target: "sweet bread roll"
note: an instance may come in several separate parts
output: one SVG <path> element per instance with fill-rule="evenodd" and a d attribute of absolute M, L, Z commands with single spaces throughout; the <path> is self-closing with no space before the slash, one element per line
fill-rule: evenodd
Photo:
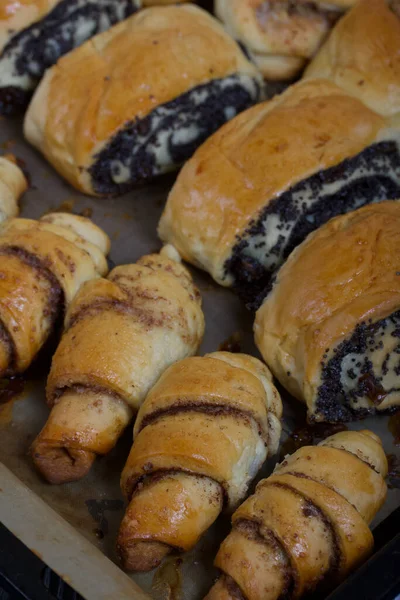
<path fill-rule="evenodd" d="M 7 219 L 16 217 L 19 212 L 18 201 L 21 196 L 28 188 L 28 182 L 23 172 L 17 163 L 17 161 L 13 155 L 0 156 L 0 223 Z"/>
<path fill-rule="evenodd" d="M 279 270 L 272 290 L 257 313 L 255 323 L 256 342 L 267 363 L 280 382 L 296 397 L 306 403 L 310 421 L 342 422 L 369 415 L 398 410 L 400 406 L 399 366 L 400 304 L 400 281 L 398 259 L 400 248 L 400 201 L 392 201 L 368 206 L 330 221 L 310 236 L 293 252 L 284 266 Z"/>
<path fill-rule="evenodd" d="M 280 0 L 215 0 L 215 13 L 221 19 L 229 33 L 244 44 L 264 76 L 270 80 L 280 80 L 291 79 L 303 69 L 308 59 L 313 56 L 332 27 L 347 9 L 354 4 L 354 0 L 334 0 L 328 3 L 318 0 L 312 3 L 299 0 L 288 2 Z"/>
<path fill-rule="evenodd" d="M 369 431 L 349 431 L 332 436 L 317 446 L 303 447 L 278 466 L 272 475 L 258 484 L 255 494 L 246 500 L 233 515 L 231 532 L 222 544 L 214 562 L 221 572 L 221 577 L 208 594 L 205 600 L 272 600 L 298 598 L 312 591 L 322 582 L 326 588 L 335 586 L 368 557 L 373 547 L 373 537 L 368 525 L 385 501 L 386 493 L 385 477 L 387 473 L 387 461 L 379 438 Z"/>
<path fill-rule="evenodd" d="M 330 79 L 349 93 L 363 101 L 370 108 L 383 115 L 392 115 L 400 111 L 400 54 L 399 50 L 400 28 L 400 4 L 394 0 L 361 0 L 337 25 L 323 46 L 305 72 L 304 78 L 325 78 Z"/>
<path fill-rule="evenodd" d="M 281 429 L 282 403 L 269 371 L 258 359 L 242 354 L 218 352 L 200 358 L 189 358 L 169 368 L 149 393 L 139 412 L 134 429 L 134 443 L 121 477 L 121 487 L 129 502 L 119 533 L 117 548 L 126 570 L 146 571 L 156 567 L 171 550 L 186 551 L 193 547 L 201 536 L 219 515 L 224 505 L 229 509 L 234 508 L 244 496 L 249 484 L 267 457 L 277 451 Z"/>
<path fill-rule="evenodd" d="M 39 20 L 51 10 L 61 0 L 21 0 L 17 2 L 14 0 L 2 0 L 0 7 L 0 52 L 11 37 L 23 29 L 28 27 L 33 23 Z"/>
<path fill-rule="evenodd" d="M 0 224 L 0 254 L 1 258 L 0 281 L 0 377 L 11 376 L 25 371 L 47 339 L 54 328 L 55 323 L 62 315 L 84 283 L 107 273 L 107 263 L 105 256 L 109 248 L 109 241 L 105 233 L 86 218 L 58 213 L 57 224 L 52 223 L 52 214 L 37 221 L 26 219 L 10 219 Z"/>
<path fill-rule="evenodd" d="M 141 5 L 141 0 L 24 0 L 17 2 L 2 0 L 6 7 L 0 6 L 0 114 L 9 115 L 21 112 L 25 109 L 35 88 L 47 69 L 56 63 L 59 58 L 96 34 L 106 30 L 116 23 L 132 15 Z"/>
<path fill-rule="evenodd" d="M 113 447 L 152 386 L 169 365 L 196 352 L 202 340 L 204 325 L 200 296 L 184 266 L 168 257 L 168 249 L 159 254 L 142 257 L 136 264 L 120 266 L 112 270 L 107 279 L 99 279 L 84 286 L 72 304 L 66 318 L 65 331 L 54 357 L 47 385 L 47 400 L 52 409 L 47 422 L 33 444 L 32 453 L 35 465 L 44 477 L 53 484 L 77 480 L 88 472 L 96 456 L 108 453 Z"/>
<path fill-rule="evenodd" d="M 292 86 L 280 96 L 251 108 L 224 126 L 203 144 L 181 171 L 171 192 L 159 225 L 159 237 L 175 246 L 184 259 L 209 272 L 219 284 L 233 287 L 251 307 L 257 307 L 265 295 L 272 274 L 306 235 L 334 216 L 371 202 L 400 196 L 400 121 L 384 119 L 332 83 L 324 80 L 309 80 Z"/>
<path fill-rule="evenodd" d="M 99 196 L 122 193 L 137 183 L 176 168 L 190 156 L 201 142 L 221 125 L 261 98 L 262 79 L 256 68 L 212 16 L 193 5 L 148 8 L 106 32 L 96 37 L 65 57 L 47 72 L 32 101 L 25 120 L 25 135 L 69 182 L 83 192 Z"/>

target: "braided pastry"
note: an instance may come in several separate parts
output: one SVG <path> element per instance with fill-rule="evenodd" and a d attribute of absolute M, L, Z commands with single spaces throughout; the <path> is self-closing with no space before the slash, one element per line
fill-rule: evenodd
<path fill-rule="evenodd" d="M 196 352 L 202 340 L 204 325 L 200 296 L 192 281 L 190 274 L 183 265 L 168 257 L 167 247 L 162 253 L 143 257 L 135 264 L 116 267 L 107 278 L 91 282 L 84 287 L 73 303 L 67 315 L 64 335 L 54 356 L 47 386 L 47 398 L 52 410 L 46 424 L 34 443 L 32 450 L 35 464 L 44 477 L 53 484 L 77 480 L 88 472 L 96 456 L 108 453 L 113 447 L 152 386 L 169 365 Z"/>
<path fill-rule="evenodd" d="M 280 436 L 282 407 L 280 397 L 272 382 L 272 377 L 266 366 L 258 360 L 247 355 L 218 352 L 202 357 L 187 359 L 169 368 L 148 395 L 139 412 L 134 431 L 135 440 L 121 479 L 121 487 L 130 503 L 121 525 L 117 546 L 125 567 L 130 570 L 145 571 L 154 568 L 173 549 L 186 551 L 193 547 L 201 536 L 219 515 L 225 503 L 231 509 L 243 499 L 250 482 L 266 459 L 268 453 L 276 453 Z"/>
<path fill-rule="evenodd" d="M 56 321 L 71 302 L 83 283 L 107 272 L 107 265 L 105 257 L 109 247 L 109 240 L 105 233 L 87 219 L 74 215 L 59 213 L 55 215 L 47 215 L 38 221 L 27 219 L 10 219 L 2 223 L 0 227 L 0 377 L 11 376 L 25 371 L 48 338 L 54 327 Z"/>
<path fill-rule="evenodd" d="M 17 164 L 17 161 L 13 155 L 0 156 L 0 222 L 17 216 L 19 211 L 18 206 L 19 197 L 27 190 L 28 183 L 24 174 Z"/>
<path fill-rule="evenodd" d="M 373 547 L 373 537 L 368 525 L 383 504 L 386 496 L 385 477 L 387 473 L 387 461 L 379 438 L 369 431 L 348 431 L 333 435 L 317 446 L 301 448 L 277 467 L 272 475 L 258 484 L 255 494 L 246 500 L 233 515 L 233 530 L 221 545 L 214 564 L 221 570 L 222 575 L 207 596 L 207 600 L 231 600 L 235 599 L 258 600 L 276 600 L 280 598 L 298 598 L 321 583 L 333 586 L 368 557 Z"/>

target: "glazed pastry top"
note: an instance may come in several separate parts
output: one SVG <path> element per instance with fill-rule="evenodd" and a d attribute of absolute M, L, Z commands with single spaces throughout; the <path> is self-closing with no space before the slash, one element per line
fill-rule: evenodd
<path fill-rule="evenodd" d="M 29 26 L 47 13 L 62 0 L 3 0 L 0 4 L 0 52 L 12 35 Z"/>
<path fill-rule="evenodd" d="M 304 400 L 311 407 L 320 384 L 323 361 L 341 341 L 351 335 L 357 325 L 363 322 L 376 322 L 398 310 L 400 303 L 400 280 L 397 259 L 400 248 L 400 201 L 388 201 L 367 206 L 356 211 L 333 219 L 308 237 L 290 256 L 278 273 L 275 285 L 258 312 L 255 323 L 256 341 L 272 371 L 294 396 Z M 384 400 L 379 407 L 384 408 Z"/>
<path fill-rule="evenodd" d="M 229 122 L 204 143 L 182 170 L 171 192 L 159 226 L 160 237 L 176 246 L 183 258 L 205 269 L 221 284 L 228 285 L 232 282 L 224 271 L 224 263 L 229 258 L 238 236 L 270 201 L 291 186 L 313 174 L 333 166 L 358 153 L 384 135 L 388 125 L 384 119 L 347 94 L 334 84 L 324 80 L 302 82 L 292 86 L 283 94 L 270 101 L 256 105 Z"/>
<path fill-rule="evenodd" d="M 197 6 L 154 7 L 144 10 L 92 39 L 64 57 L 46 74 L 32 102 L 25 121 L 25 132 L 29 140 L 46 154 L 51 154 L 53 163 L 63 172 L 70 170 L 66 175 L 72 181 L 89 175 L 77 172 L 82 167 L 88 167 L 93 160 L 93 155 L 118 131 L 130 120 L 143 118 L 155 108 L 172 100 L 192 88 L 211 80 L 238 73 L 259 77 L 257 70 L 246 58 L 235 41 L 230 38 L 216 20 Z"/>
<path fill-rule="evenodd" d="M 321 77 L 330 79 L 378 113 L 385 115 L 392 115 L 400 111 L 400 8 L 396 8 L 395 0 L 389 3 L 385 0 L 362 0 L 338 23 L 324 45 L 306 70 L 304 77 L 309 78 Z"/>

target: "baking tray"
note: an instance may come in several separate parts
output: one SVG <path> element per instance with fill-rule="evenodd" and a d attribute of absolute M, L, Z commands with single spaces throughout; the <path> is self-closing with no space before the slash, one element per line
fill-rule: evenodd
<path fill-rule="evenodd" d="M 212 562 L 220 542 L 229 530 L 229 516 L 222 516 L 192 551 L 181 557 L 171 556 L 155 571 L 149 574 L 129 576 L 120 570 L 115 552 L 115 540 L 124 509 L 124 503 L 119 486 L 119 478 L 132 442 L 131 426 L 109 456 L 97 460 L 88 477 L 80 482 L 59 486 L 52 486 L 42 481 L 34 469 L 28 453 L 30 445 L 46 420 L 48 412 L 45 402 L 44 385 L 50 359 L 46 354 L 30 368 L 23 392 L 15 399 L 0 407 L 0 521 L 87 600 L 118 599 L 132 598 L 139 600 L 150 597 L 156 600 L 201 600 L 211 585 L 216 574 Z M 36 218 L 52 210 L 66 210 L 89 216 L 110 235 L 112 242 L 110 257 L 111 263 L 122 264 L 133 262 L 146 253 L 157 251 L 160 247 L 156 227 L 168 193 L 174 181 L 174 176 L 165 177 L 116 199 L 93 199 L 79 194 L 59 177 L 40 155 L 23 141 L 20 120 L 0 120 L 0 148 L 2 153 L 13 153 L 22 160 L 31 179 L 31 187 L 22 199 L 20 216 Z M 258 356 L 252 337 L 253 315 L 246 311 L 230 290 L 219 287 L 204 273 L 191 269 L 202 295 L 206 322 L 206 334 L 200 350 L 201 354 L 218 349 L 224 344 Z M 393 457 L 388 500 L 372 525 L 377 525 L 400 504 L 400 482 L 395 460 L 400 461 L 400 448 L 395 445 L 395 435 L 400 429 L 400 418 L 379 417 L 358 422 L 350 426 L 355 429 L 370 428 L 381 436 L 387 453 Z M 292 450 L 295 441 L 309 436 L 308 429 L 293 438 L 293 431 L 305 426 L 305 409 L 295 401 L 285 397 L 282 454 Z M 268 476 L 277 461 L 273 458 L 266 463 L 258 478 Z M 329 435 L 329 429 L 319 433 Z"/>

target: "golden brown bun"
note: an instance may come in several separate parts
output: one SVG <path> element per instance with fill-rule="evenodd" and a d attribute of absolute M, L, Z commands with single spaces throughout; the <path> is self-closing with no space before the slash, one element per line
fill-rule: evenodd
<path fill-rule="evenodd" d="M 305 65 L 307 60 L 313 56 L 327 35 L 333 25 L 341 16 L 343 11 L 354 5 L 354 0 L 340 0 L 327 3 L 316 1 L 314 5 L 298 2 L 292 3 L 266 2 L 262 0 L 215 0 L 215 12 L 231 35 L 242 42 L 250 52 L 265 78 L 272 80 L 280 80 L 293 78 Z"/>
<path fill-rule="evenodd" d="M 125 567 L 134 570 L 149 570 L 158 564 L 165 554 L 165 545 L 170 549 L 189 550 L 219 515 L 224 499 L 231 509 L 243 498 L 249 484 L 266 458 L 268 451 L 276 452 L 279 440 L 281 427 L 282 404 L 278 393 L 272 383 L 269 371 L 260 361 L 247 355 L 218 352 L 200 358 L 186 359 L 168 369 L 149 393 L 139 412 L 134 431 L 135 439 L 121 479 L 122 490 L 130 502 L 119 532 L 118 548 Z M 146 553 L 146 560 L 140 557 L 145 542 L 152 544 Z"/>
<path fill-rule="evenodd" d="M 233 282 L 224 272 L 224 263 L 230 257 L 238 236 L 270 201 L 291 186 L 317 172 L 328 168 L 356 154 L 375 141 L 387 125 L 384 119 L 328 81 L 319 80 L 302 82 L 292 86 L 284 93 L 270 101 L 259 104 L 241 114 L 225 125 L 202 145 L 182 169 L 170 194 L 159 225 L 159 237 L 175 246 L 184 259 L 209 272 L 216 281 L 225 286 Z"/>
<path fill-rule="evenodd" d="M 164 250 L 160 255 L 145 256 L 135 264 L 116 267 L 106 279 L 101 279 L 88 283 L 80 292 L 71 306 L 66 318 L 66 329 L 54 357 L 47 385 L 47 397 L 52 410 L 45 427 L 34 442 L 32 451 L 36 466 L 49 481 L 57 483 L 79 479 L 87 473 L 96 455 L 109 453 L 152 386 L 169 365 L 196 352 L 201 342 L 204 330 L 204 319 L 201 307 L 201 299 L 189 273 L 183 265 L 167 257 Z M 72 454 L 79 451 L 82 461 L 77 461 Z"/>
<path fill-rule="evenodd" d="M 339 442 L 334 435 L 318 446 L 301 448 L 277 467 L 272 475 L 258 484 L 255 494 L 246 500 L 232 516 L 232 531 L 222 544 L 216 558 L 215 565 L 222 571 L 222 576 L 207 596 L 207 600 L 232 600 L 243 595 L 248 600 L 277 600 L 282 597 L 298 598 L 316 587 L 321 581 L 335 585 L 366 559 L 372 550 L 374 539 L 367 525 L 382 506 L 386 496 L 385 477 L 387 473 L 387 462 L 380 440 L 369 431 L 356 432 L 349 431 L 342 433 Z M 369 445 L 369 457 L 372 463 L 380 463 L 381 471 L 376 471 L 352 452 Z M 366 516 L 359 512 L 359 499 L 365 507 Z"/>
<path fill-rule="evenodd" d="M 88 231 L 92 232 L 97 229 L 101 238 L 104 234 L 88 220 L 78 217 L 81 228 L 81 236 L 62 225 L 63 216 L 60 212 L 58 225 L 42 220 L 37 221 L 26 219 L 10 219 L 1 224 L 0 233 L 1 275 L 0 280 L 0 321 L 2 331 L 0 349 L 0 375 L 21 373 L 27 368 L 47 339 L 57 319 L 61 316 L 83 284 L 107 272 L 107 263 L 104 255 L 99 247 L 85 238 L 85 224 Z M 69 222 L 75 218 L 71 215 L 67 216 Z"/>
<path fill-rule="evenodd" d="M 399 50 L 400 28 L 400 10 L 397 15 L 389 6 L 386 0 L 361 0 L 337 25 L 323 46 L 305 72 L 304 78 L 325 78 L 330 79 L 349 93 L 363 101 L 366 105 L 382 115 L 392 115 L 400 111 L 400 54 Z"/>
<path fill-rule="evenodd" d="M 400 309 L 400 281 L 397 257 L 400 251 L 400 201 L 388 201 L 365 207 L 351 213 L 333 219 L 309 236 L 291 255 L 279 272 L 274 287 L 257 313 L 255 324 L 256 342 L 270 368 L 284 386 L 295 396 L 307 404 L 309 417 L 318 420 L 332 420 L 327 407 L 317 403 L 324 367 L 337 351 L 340 343 L 349 339 L 358 326 L 363 323 L 374 324 Z M 359 397 L 352 405 L 352 410 L 362 409 L 379 411 L 400 405 L 400 394 L 395 391 L 379 397 Z M 387 340 L 382 331 L 381 343 L 388 352 L 393 350 L 389 344 L 396 339 L 389 335 Z M 375 357 L 371 357 L 374 369 L 378 368 Z M 337 377 L 329 385 L 338 384 Z"/>
<path fill-rule="evenodd" d="M 17 0 L 1 0 L 0 7 L 0 52 L 12 36 L 37 21 L 48 13 L 54 7 L 62 0 Z"/>
<path fill-rule="evenodd" d="M 206 12 L 193 5 L 151 8 L 141 11 L 105 32 L 96 36 L 58 61 L 57 65 L 48 70 L 31 103 L 25 119 L 25 136 L 71 184 L 83 192 L 94 194 L 90 175 L 87 171 L 94 161 L 96 156 L 116 133 L 124 128 L 127 122 L 144 118 L 153 110 L 201 84 L 236 73 L 243 73 L 258 77 L 258 70 L 246 58 L 235 41 L 228 36 L 218 22 Z"/>
<path fill-rule="evenodd" d="M 18 165 L 14 155 L 6 155 L 0 158 L 0 222 L 17 216 L 19 212 L 18 201 L 20 197 L 28 188 L 28 182 L 23 172 Z"/>

